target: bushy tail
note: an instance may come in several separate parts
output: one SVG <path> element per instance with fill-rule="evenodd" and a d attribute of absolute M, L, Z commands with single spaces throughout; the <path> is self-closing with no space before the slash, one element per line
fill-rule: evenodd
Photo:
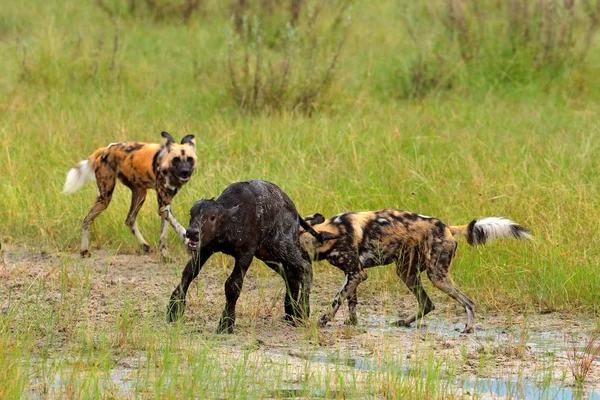
<path fill-rule="evenodd" d="M 95 175 L 93 165 L 93 161 L 89 160 L 82 161 L 75 167 L 70 170 L 67 175 L 65 184 L 63 189 L 63 193 L 72 193 L 76 191 L 82 187 L 88 180 L 95 179 Z"/>
<path fill-rule="evenodd" d="M 484 245 L 491 242 L 496 239 L 505 238 L 514 238 L 519 240 L 526 239 L 533 239 L 531 233 L 524 227 L 508 219 L 500 217 L 489 217 L 479 220 L 473 220 L 468 225 L 456 226 L 449 226 L 452 235 L 465 235 L 468 243 L 472 246 Z"/>

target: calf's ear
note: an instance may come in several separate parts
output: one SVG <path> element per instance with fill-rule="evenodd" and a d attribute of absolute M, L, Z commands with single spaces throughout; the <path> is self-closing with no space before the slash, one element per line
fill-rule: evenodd
<path fill-rule="evenodd" d="M 304 217 L 304 221 L 308 223 L 308 224 L 312 226 L 314 225 L 324 223 L 325 219 L 323 215 L 319 213 L 316 213 L 311 215 Z"/>
<path fill-rule="evenodd" d="M 240 205 L 237 205 L 235 206 L 225 210 L 228 217 L 232 217 L 239 211 Z"/>
<path fill-rule="evenodd" d="M 339 239 L 340 237 L 339 235 L 324 231 L 316 231 L 320 234 L 323 241 L 324 242 L 331 240 Z"/>
<path fill-rule="evenodd" d="M 165 140 L 165 145 L 169 146 L 171 143 L 175 143 L 175 141 L 171 135 L 168 132 L 164 131 L 161 134 L 161 135 Z"/>
<path fill-rule="evenodd" d="M 185 136 L 181 141 L 181 143 L 182 145 L 187 144 L 192 145 L 190 146 L 195 147 L 196 144 L 194 135 L 190 135 L 192 134 Z"/>

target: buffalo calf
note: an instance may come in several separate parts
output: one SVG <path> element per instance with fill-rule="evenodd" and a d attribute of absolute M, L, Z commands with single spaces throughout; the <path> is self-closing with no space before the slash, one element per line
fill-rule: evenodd
<path fill-rule="evenodd" d="M 189 240 L 188 247 L 192 252 L 192 257 L 184 269 L 181 282 L 173 292 L 168 307 L 168 321 L 175 321 L 184 311 L 186 293 L 191 282 L 195 279 L 203 265 L 213 253 L 220 252 L 233 256 L 236 260 L 233 271 L 225 283 L 226 305 L 219 323 L 218 331 L 232 333 L 235 320 L 235 307 L 242 288 L 244 277 L 254 256 L 261 260 L 283 277 L 286 283 L 285 310 L 286 318 L 293 323 L 297 317 L 309 317 L 309 298 L 312 279 L 312 266 L 308 255 L 302 251 L 300 244 L 300 226 L 316 235 L 315 231 L 300 217 L 291 199 L 278 187 L 270 182 L 256 180 L 235 183 L 226 188 L 218 199 L 198 200 L 191 209 L 191 219 L 186 235 Z"/>

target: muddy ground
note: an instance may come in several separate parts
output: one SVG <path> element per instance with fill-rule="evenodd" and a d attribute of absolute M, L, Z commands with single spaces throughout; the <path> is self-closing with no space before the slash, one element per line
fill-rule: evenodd
<path fill-rule="evenodd" d="M 535 398 L 535 389 L 541 376 L 557 387 L 569 387 L 574 384 L 564 340 L 574 341 L 580 351 L 597 326 L 597 317 L 572 315 L 564 313 L 536 314 L 509 314 L 481 311 L 476 314 L 475 334 L 461 335 L 466 313 L 456 303 L 428 286 L 428 290 L 437 308 L 420 326 L 409 328 L 390 327 L 389 323 L 397 318 L 399 312 L 405 315 L 415 310 L 416 303 L 412 295 L 399 283 L 393 288 L 382 288 L 376 280 L 368 280 L 359 287 L 359 326 L 353 327 L 344 326 L 346 313 L 343 306 L 332 324 L 311 334 L 305 329 L 290 327 L 282 321 L 284 285 L 280 278 L 257 262 L 249 270 L 238 306 L 235 334 L 220 340 L 221 346 L 214 351 L 222 357 L 236 358 L 250 345 L 256 349 L 251 356 L 275 362 L 284 359 L 288 365 L 298 364 L 298 373 L 310 363 L 314 369 L 345 368 L 360 378 L 360 372 L 380 368 L 387 359 L 406 360 L 407 365 L 431 354 L 451 369 L 457 395 L 526 397 Z M 13 246 L 5 248 L 0 270 L 0 313 L 4 313 L 18 301 L 24 301 L 24 293 L 42 279 L 45 283 L 45 300 L 50 304 L 59 300 L 62 291 L 78 285 L 77 276 L 88 275 L 89 299 L 73 317 L 86 320 L 98 327 L 114 327 L 117 309 L 128 303 L 138 313 L 154 317 L 157 325 L 165 324 L 165 310 L 169 296 L 178 281 L 185 261 L 184 257 L 163 265 L 154 255 L 116 254 L 97 249 L 90 259 L 80 260 L 75 254 L 45 252 Z M 223 285 L 232 265 L 232 259 L 225 257 L 215 257 L 208 263 L 190 288 L 184 324 L 191 334 L 212 335 L 224 304 Z M 313 315 L 317 315 L 324 310 L 342 282 L 343 274 L 326 265 L 316 265 L 312 298 Z M 137 368 L 133 361 L 124 357 L 112 373 L 113 383 L 127 391 L 126 381 L 130 369 Z M 600 364 L 596 359 L 584 389 L 589 398 L 600 398 Z M 505 382 L 519 379 L 525 382 L 519 394 L 506 392 Z M 487 387 L 477 388 L 472 384 L 475 376 L 489 379 Z M 294 377 L 290 377 L 290 395 L 294 397 Z M 306 397 L 318 397 L 317 393 L 307 393 Z M 286 397 L 283 392 L 272 397 Z M 563 393 L 557 397 L 573 397 Z"/>

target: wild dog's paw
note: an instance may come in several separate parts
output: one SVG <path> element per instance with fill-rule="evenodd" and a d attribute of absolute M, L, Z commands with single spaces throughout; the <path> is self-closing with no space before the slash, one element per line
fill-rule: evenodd
<path fill-rule="evenodd" d="M 175 259 L 167 254 L 168 253 L 162 253 L 161 251 L 160 259 L 161 263 L 167 264 L 176 262 L 175 261 Z"/>
<path fill-rule="evenodd" d="M 349 316 L 344 322 L 345 325 L 354 326 L 355 326 L 359 323 L 358 322 L 357 316 L 353 315 L 355 316 Z"/>
<path fill-rule="evenodd" d="M 153 253 L 154 250 L 153 249 L 150 245 L 146 244 L 143 244 L 142 247 L 142 249 L 145 254 L 149 254 Z"/>
<path fill-rule="evenodd" d="M 82 250 L 80 253 L 81 257 L 83 258 L 87 258 L 91 257 L 91 253 L 86 249 L 87 250 Z"/>
<path fill-rule="evenodd" d="M 324 314 L 319 318 L 318 325 L 321 328 L 325 327 L 330 320 L 329 316 L 326 314 Z"/>
<path fill-rule="evenodd" d="M 410 327 L 410 323 L 407 323 L 405 320 L 401 319 L 396 321 L 395 321 L 391 323 L 390 322 L 390 326 L 395 327 Z"/>
<path fill-rule="evenodd" d="M 474 333 L 474 330 L 472 326 L 467 326 L 459 333 L 464 334 L 470 334 Z"/>

